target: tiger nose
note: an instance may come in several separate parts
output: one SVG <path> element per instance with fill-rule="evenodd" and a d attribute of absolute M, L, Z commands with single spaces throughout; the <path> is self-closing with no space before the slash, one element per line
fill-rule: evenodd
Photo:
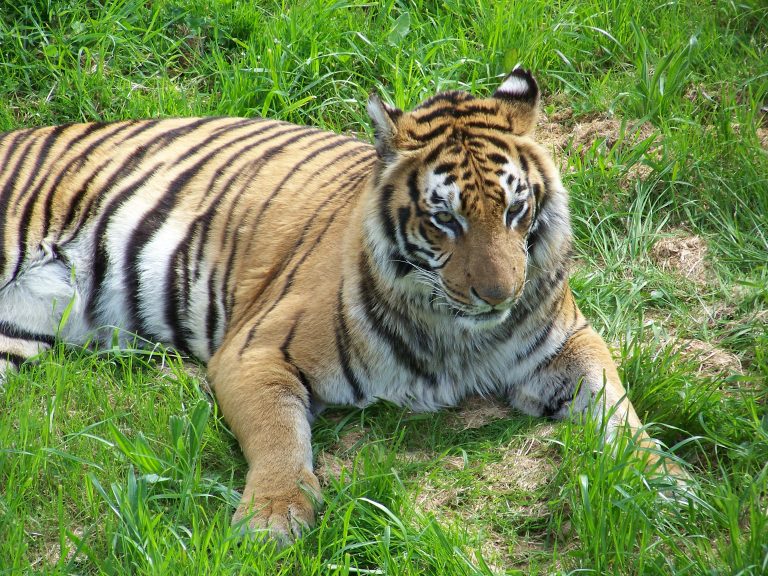
<path fill-rule="evenodd" d="M 470 289 L 473 296 L 487 304 L 494 307 L 498 307 L 510 303 L 513 299 L 513 295 L 500 286 L 491 286 L 487 287 L 477 288 L 473 287 Z"/>

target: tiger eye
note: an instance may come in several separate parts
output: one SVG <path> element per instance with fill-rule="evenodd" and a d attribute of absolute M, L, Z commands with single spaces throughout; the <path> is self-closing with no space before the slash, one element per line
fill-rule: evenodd
<path fill-rule="evenodd" d="M 510 226 L 515 217 L 519 214 L 526 204 L 525 200 L 519 200 L 510 205 L 507 210 L 506 217 L 506 225 Z"/>
<path fill-rule="evenodd" d="M 437 212 L 434 216 L 437 221 L 443 224 L 449 224 L 456 221 L 454 216 L 450 213 L 445 211 L 440 211 L 442 212 Z"/>

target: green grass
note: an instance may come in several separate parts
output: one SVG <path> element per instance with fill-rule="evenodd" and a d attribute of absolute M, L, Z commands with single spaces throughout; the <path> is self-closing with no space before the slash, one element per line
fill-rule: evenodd
<path fill-rule="evenodd" d="M 692 498 L 681 502 L 659 497 L 665 487 L 647 483 L 630 458 L 631 443 L 602 451 L 595 426 L 546 423 L 512 413 L 470 429 L 467 411 L 424 416 L 381 405 L 364 411 L 332 410 L 313 426 L 326 503 L 317 528 L 293 547 L 279 552 L 268 544 L 240 539 L 228 525 L 246 467 L 195 367 L 172 354 L 55 349 L 8 380 L 0 397 L 0 574 L 550 574 L 768 574 L 768 155 L 760 108 L 768 103 L 768 8 L 758 0 L 734 2 L 622 0 L 506 3 L 477 0 L 343 1 L 145 0 L 0 0 L 0 129 L 78 121 L 198 114 L 262 115 L 371 137 L 363 102 L 373 89 L 398 106 L 409 107 L 439 89 L 466 89 L 482 95 L 493 90 L 500 75 L 518 63 L 534 70 L 546 95 L 543 109 L 550 115 L 569 110 L 562 123 L 566 133 L 597 118 L 615 118 L 621 127 L 606 141 L 575 142 L 564 154 L 564 180 L 571 191 L 578 260 L 572 283 L 582 308 L 613 346 L 632 401 L 653 430 L 692 471 Z M 661 239 L 696 235 L 707 245 L 705 281 L 694 282 L 660 265 L 653 248 Z M 718 370 L 710 362 L 713 350 L 730 360 Z M 711 346 L 697 356 L 690 352 L 692 342 Z M 632 135 L 637 125 L 645 126 L 642 139 Z"/>

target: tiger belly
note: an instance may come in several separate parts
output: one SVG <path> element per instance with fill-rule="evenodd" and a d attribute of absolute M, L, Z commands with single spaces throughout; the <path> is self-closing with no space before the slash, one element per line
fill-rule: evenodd
<path fill-rule="evenodd" d="M 174 333 L 166 321 L 168 301 L 164 296 L 168 290 L 166 268 L 179 242 L 178 227 L 172 223 L 157 233 L 146 247 L 139 274 L 140 288 L 136 295 L 128 289 L 125 261 L 127 238 L 135 227 L 124 213 L 108 228 L 103 240 L 107 248 L 106 272 L 97 297 L 93 295 L 94 245 L 94 225 L 84 226 L 77 237 L 63 246 L 44 245 L 38 254 L 31 255 L 17 276 L 0 289 L 0 349 L 3 353 L 1 372 L 11 364 L 17 365 L 51 346 L 56 338 L 70 344 L 82 344 L 93 339 L 110 346 L 115 335 L 121 347 L 135 346 L 137 336 L 168 344 L 174 344 Z M 207 313 L 210 302 L 205 274 L 200 273 L 199 269 L 208 269 L 206 261 L 196 262 L 197 281 L 191 283 L 187 313 L 179 320 L 186 326 L 206 326 L 201 319 Z M 189 329 L 186 350 L 204 361 L 210 357 L 208 336 L 199 330 Z M 138 304 L 140 327 L 130 312 L 128 302 L 134 298 Z M 127 212 L 136 207 L 127 206 Z"/>
<path fill-rule="evenodd" d="M 4 368 L 12 363 L 17 365 L 26 358 L 33 356 L 49 347 L 53 342 L 55 334 L 60 334 L 68 341 L 79 343 L 84 341 L 90 329 L 84 309 L 85 299 L 77 283 L 73 281 L 70 268 L 52 253 L 34 261 L 12 282 L 0 289 L 0 349 L 3 354 Z M 66 312 L 67 322 L 62 322 Z"/>

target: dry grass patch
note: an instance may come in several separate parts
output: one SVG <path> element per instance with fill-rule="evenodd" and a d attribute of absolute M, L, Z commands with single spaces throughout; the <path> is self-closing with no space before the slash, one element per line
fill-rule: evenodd
<path fill-rule="evenodd" d="M 466 430 L 471 429 L 478 429 L 496 420 L 507 418 L 511 412 L 511 408 L 504 402 L 497 398 L 477 396 L 472 396 L 462 401 L 457 410 L 452 413 L 449 425 L 456 429 Z"/>
<path fill-rule="evenodd" d="M 756 130 L 757 135 L 761 148 L 768 150 L 768 128 L 762 127 Z"/>
<path fill-rule="evenodd" d="M 45 540 L 40 533 L 28 533 L 32 543 L 31 548 L 37 550 L 36 557 L 31 563 L 32 568 L 50 568 L 54 567 L 60 563 L 62 559 L 62 550 L 59 540 Z M 75 558 L 76 547 L 70 543 L 64 559 L 65 562 L 70 562 L 74 559 L 77 562 L 84 560 L 84 555 L 79 555 Z M 76 527 L 72 532 L 76 538 L 81 539 L 84 532 L 82 528 Z"/>
<path fill-rule="evenodd" d="M 598 114 L 574 119 L 572 109 L 564 108 L 548 116 L 543 114 L 536 130 L 536 138 L 538 142 L 553 152 L 556 157 L 561 158 L 572 151 L 590 148 L 599 141 L 606 150 L 613 148 L 622 139 L 622 121 L 606 114 Z M 626 122 L 625 126 L 623 143 L 628 146 L 651 137 L 656 131 L 652 124 L 648 122 L 640 123 Z"/>
<path fill-rule="evenodd" d="M 712 273 L 705 259 L 708 249 L 706 241 L 698 235 L 683 235 L 679 234 L 658 240 L 650 251 L 651 260 L 662 270 L 675 273 L 699 285 L 705 284 L 711 280 Z"/>
<path fill-rule="evenodd" d="M 682 357 L 698 364 L 698 374 L 716 377 L 723 377 L 742 374 L 742 365 L 740 359 L 733 353 L 701 340 L 695 339 L 683 339 L 673 345 L 675 352 L 679 353 Z"/>

